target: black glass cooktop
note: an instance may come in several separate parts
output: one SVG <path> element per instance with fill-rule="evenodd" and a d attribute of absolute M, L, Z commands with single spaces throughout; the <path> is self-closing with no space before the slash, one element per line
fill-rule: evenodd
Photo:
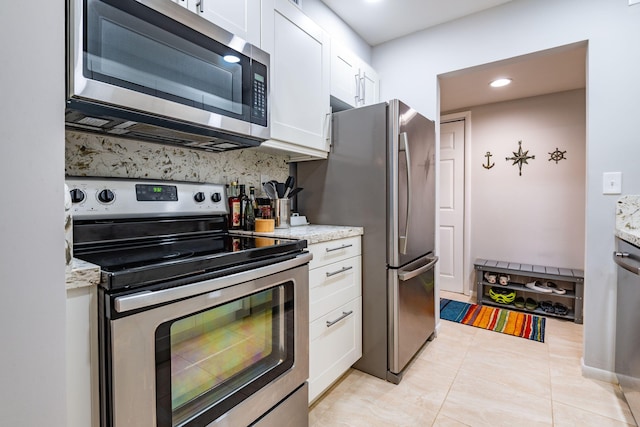
<path fill-rule="evenodd" d="M 182 277 L 227 269 L 236 266 L 245 266 L 250 269 L 253 263 L 263 264 L 271 259 L 294 253 L 298 253 L 306 247 L 306 241 L 227 234 L 171 238 L 140 242 L 113 243 L 99 246 L 79 248 L 73 255 L 78 258 L 100 266 L 102 273 L 102 286 L 107 289 L 132 288 Z"/>

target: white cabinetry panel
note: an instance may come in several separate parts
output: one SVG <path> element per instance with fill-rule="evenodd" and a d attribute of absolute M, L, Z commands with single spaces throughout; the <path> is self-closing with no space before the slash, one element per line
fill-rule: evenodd
<path fill-rule="evenodd" d="M 361 236 L 308 245 L 314 257 L 309 267 L 310 305 L 310 343 L 309 366 L 310 370 L 309 387 L 309 403 L 313 401 L 341 376 L 362 356 L 362 320 L 361 293 L 362 273 L 361 250 Z"/>
<path fill-rule="evenodd" d="M 379 78 L 375 70 L 342 45 L 337 41 L 332 39 L 331 44 L 331 96 L 338 99 L 349 106 L 354 107 L 369 105 L 379 102 Z"/>
<path fill-rule="evenodd" d="M 361 357 L 362 349 L 361 331 L 362 327 L 361 296 L 318 319 L 310 324 L 310 352 L 313 361 L 310 365 L 309 392 L 309 401 L 312 402 L 316 398 L 351 367 L 351 365 Z M 339 318 L 343 318 L 329 327 L 326 322 L 330 323 Z"/>
<path fill-rule="evenodd" d="M 312 21 L 299 9 L 288 0 L 276 0 L 274 11 L 264 13 L 271 22 L 263 23 L 266 34 L 269 27 L 273 28 L 272 36 L 265 35 L 263 49 L 271 53 L 271 141 L 263 142 L 263 147 L 271 147 L 297 154 L 319 158 L 326 158 L 329 147 L 328 137 L 330 132 L 329 81 L 330 68 L 329 39 L 328 34 Z"/>
<path fill-rule="evenodd" d="M 261 0 L 235 0 L 231 1 L 225 0 L 172 0 L 179 4 L 215 24 L 250 43 L 261 48 Z"/>

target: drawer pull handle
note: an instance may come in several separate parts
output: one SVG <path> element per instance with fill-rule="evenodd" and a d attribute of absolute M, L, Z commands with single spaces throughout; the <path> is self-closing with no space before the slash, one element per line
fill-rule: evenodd
<path fill-rule="evenodd" d="M 345 244 L 339 247 L 331 248 L 326 248 L 326 252 L 331 252 L 339 250 L 348 248 L 353 246 L 353 244 Z"/>
<path fill-rule="evenodd" d="M 353 310 L 351 310 L 347 312 L 343 312 L 341 316 L 335 320 L 331 321 L 326 321 L 326 326 L 329 327 L 333 326 L 333 325 L 352 314 L 353 312 Z"/>
<path fill-rule="evenodd" d="M 354 268 L 351 266 L 346 266 L 337 271 L 331 272 L 326 272 L 326 277 L 330 277 L 344 272 L 350 270 Z"/>

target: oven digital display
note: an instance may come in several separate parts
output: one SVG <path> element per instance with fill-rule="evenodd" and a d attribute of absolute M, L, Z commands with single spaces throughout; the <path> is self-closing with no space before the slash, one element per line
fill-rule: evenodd
<path fill-rule="evenodd" d="M 172 185 L 157 185 L 135 184 L 136 192 L 136 197 L 137 201 L 178 201 L 177 187 Z"/>

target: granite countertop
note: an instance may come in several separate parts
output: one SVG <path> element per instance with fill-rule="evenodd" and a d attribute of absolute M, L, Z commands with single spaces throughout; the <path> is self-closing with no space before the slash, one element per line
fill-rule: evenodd
<path fill-rule="evenodd" d="M 302 239 L 307 240 L 308 244 L 312 244 L 344 238 L 362 235 L 364 231 L 363 227 L 347 226 L 315 225 L 304 225 L 302 226 L 295 226 L 288 228 L 276 229 L 272 232 L 254 232 L 234 230 L 230 230 L 231 233 L 259 236 L 298 239 Z"/>
<path fill-rule="evenodd" d="M 73 258 L 71 262 L 71 269 L 66 272 L 66 289 L 82 288 L 83 287 L 96 286 L 99 284 L 101 275 L 100 267 L 82 260 L 75 258 Z"/>
<path fill-rule="evenodd" d="M 615 235 L 624 240 L 633 244 L 640 246 L 640 195 L 628 195 L 620 198 L 617 203 L 616 214 L 616 228 Z"/>

